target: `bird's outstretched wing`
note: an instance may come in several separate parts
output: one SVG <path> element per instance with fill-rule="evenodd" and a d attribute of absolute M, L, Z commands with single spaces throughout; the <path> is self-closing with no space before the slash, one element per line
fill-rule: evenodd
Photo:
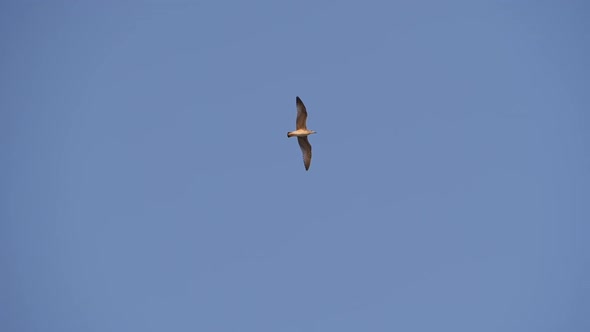
<path fill-rule="evenodd" d="M 303 136 L 305 137 L 298 137 L 298 142 L 302 152 L 304 164 L 306 171 L 309 169 L 311 163 L 312 153 L 312 148 L 307 136 Z"/>
<path fill-rule="evenodd" d="M 296 99 L 297 113 L 296 124 L 296 128 L 297 130 L 302 129 L 307 129 L 306 126 L 307 113 L 306 108 L 301 100 L 297 95 Z"/>

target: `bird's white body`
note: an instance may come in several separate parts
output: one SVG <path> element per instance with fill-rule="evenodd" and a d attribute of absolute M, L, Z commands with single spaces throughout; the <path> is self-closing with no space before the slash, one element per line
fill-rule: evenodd
<path fill-rule="evenodd" d="M 289 132 L 288 133 L 288 137 L 294 137 L 292 136 L 301 137 L 305 137 L 311 134 L 317 133 L 315 131 L 306 129 L 297 129 L 297 130 Z"/>

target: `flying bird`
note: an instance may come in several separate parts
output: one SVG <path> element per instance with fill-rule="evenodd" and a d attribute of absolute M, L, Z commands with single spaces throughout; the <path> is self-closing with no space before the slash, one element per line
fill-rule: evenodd
<path fill-rule="evenodd" d="M 308 130 L 306 126 L 307 113 L 306 108 L 301 100 L 297 95 L 296 100 L 297 115 L 296 122 L 296 130 L 287 133 L 287 137 L 296 136 L 303 155 L 304 164 L 306 171 L 309 169 L 311 163 L 312 153 L 312 148 L 307 136 L 311 134 L 315 134 L 316 132 L 312 130 Z"/>

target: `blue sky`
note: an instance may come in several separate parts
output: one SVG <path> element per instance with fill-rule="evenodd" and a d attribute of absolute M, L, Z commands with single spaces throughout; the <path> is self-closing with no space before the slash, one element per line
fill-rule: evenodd
<path fill-rule="evenodd" d="M 276 1 L 131 1 L 125 2 L 5 1 L 0 4 L 0 270 L 0 331 L 590 331 L 590 208 L 590 78 L 590 6 L 584 1 L 303 1 L 284 3 Z M 314 154 L 310 170 L 306 173 L 296 140 L 285 136 L 295 126 L 295 96 L 305 101 Z"/>

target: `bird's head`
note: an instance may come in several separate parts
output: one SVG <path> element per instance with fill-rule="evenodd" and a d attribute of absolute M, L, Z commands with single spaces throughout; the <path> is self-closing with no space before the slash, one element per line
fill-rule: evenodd
<path fill-rule="evenodd" d="M 316 134 L 317 132 L 312 130 L 310 134 Z"/>

